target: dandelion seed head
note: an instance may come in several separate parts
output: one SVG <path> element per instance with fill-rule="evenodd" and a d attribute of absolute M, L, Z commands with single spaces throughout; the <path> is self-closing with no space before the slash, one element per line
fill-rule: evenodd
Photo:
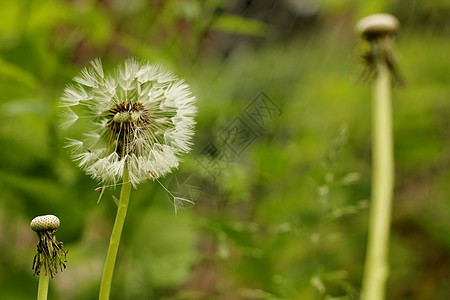
<path fill-rule="evenodd" d="M 89 130 L 81 138 L 69 139 L 66 146 L 71 152 L 73 159 L 91 176 L 105 183 L 117 183 L 121 178 L 126 163 L 128 168 L 131 182 L 135 185 L 147 179 L 154 179 L 165 175 L 178 166 L 180 154 L 190 151 L 195 122 L 194 117 L 196 113 L 195 98 L 191 93 L 189 85 L 158 65 L 140 63 L 133 59 L 129 59 L 110 74 L 104 71 L 100 60 L 95 60 L 74 79 L 76 84 L 67 86 L 61 98 L 61 105 L 65 119 L 62 123 L 67 127 L 80 124 L 80 128 Z"/>

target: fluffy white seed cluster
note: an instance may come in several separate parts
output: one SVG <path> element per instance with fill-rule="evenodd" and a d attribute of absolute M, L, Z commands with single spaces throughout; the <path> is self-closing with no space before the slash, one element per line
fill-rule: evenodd
<path fill-rule="evenodd" d="M 60 226 L 60 222 L 59 218 L 53 215 L 42 215 L 44 216 L 40 216 L 36 217 L 31 221 L 30 226 L 32 230 L 36 232 L 56 229 Z"/>
<path fill-rule="evenodd" d="M 127 165 L 131 182 L 135 185 L 147 179 L 153 179 L 163 176 L 179 165 L 179 154 L 188 152 L 191 148 L 191 140 L 195 123 L 194 118 L 196 113 L 195 100 L 188 85 L 170 73 L 162 69 L 159 65 L 140 63 L 133 59 L 129 59 L 110 74 L 104 73 L 100 60 L 93 60 L 90 67 L 84 69 L 74 80 L 76 84 L 68 86 L 63 93 L 61 106 L 65 109 L 63 126 L 68 127 L 75 123 L 87 130 L 82 138 L 68 139 L 67 147 L 71 151 L 73 159 L 91 176 L 105 183 L 115 183 L 121 180 L 125 165 Z"/>

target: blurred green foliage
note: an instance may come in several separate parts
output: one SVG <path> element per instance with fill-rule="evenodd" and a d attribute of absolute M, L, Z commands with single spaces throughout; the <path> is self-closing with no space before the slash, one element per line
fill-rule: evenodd
<path fill-rule="evenodd" d="M 168 196 L 157 183 L 143 183 L 133 192 L 114 277 L 112 299 L 358 299 L 365 247 L 370 189 L 370 83 L 356 83 L 363 68 L 358 58 L 365 46 L 354 33 L 353 26 L 359 17 L 385 10 L 397 15 L 403 25 L 397 40 L 400 63 L 407 85 L 394 90 L 396 182 L 390 258 L 391 266 L 387 299 L 449 299 L 450 206 L 448 199 L 450 60 L 449 17 L 450 7 L 446 1 L 349 1 L 252 1 L 186 0 L 155 1 L 143 0 L 69 1 L 47 0 L 21 0 L 0 2 L 0 299 L 34 299 L 38 280 L 32 277 L 31 265 L 37 239 L 27 225 L 37 215 L 51 213 L 60 217 L 62 224 L 57 236 L 69 251 L 68 268 L 51 282 L 49 299 L 96 299 L 109 236 L 116 209 L 113 199 L 119 188 L 108 189 L 97 205 L 96 183 L 76 168 L 63 148 L 65 135 L 58 125 L 58 99 L 64 87 L 89 59 L 100 57 L 108 67 L 130 56 L 161 63 L 186 79 L 197 96 L 199 109 L 194 153 L 185 156 L 179 172 L 192 175 L 188 188 L 195 188 L 196 205 L 175 216 Z M 238 117 L 257 134 L 239 154 L 233 153 L 222 136 Z M 266 117 L 262 129 L 245 113 L 261 95 L 280 109 L 279 113 Z M 174 188 L 175 173 L 162 181 L 164 185 Z M 217 151 L 207 151 L 212 144 Z"/>

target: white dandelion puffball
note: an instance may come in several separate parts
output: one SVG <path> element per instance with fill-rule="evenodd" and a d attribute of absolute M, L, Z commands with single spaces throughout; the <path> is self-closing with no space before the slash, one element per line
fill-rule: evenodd
<path fill-rule="evenodd" d="M 76 84 L 68 86 L 63 93 L 61 106 L 65 109 L 63 126 L 68 127 L 77 122 L 82 129 L 88 130 L 81 139 L 69 139 L 66 147 L 70 149 L 73 158 L 81 168 L 94 178 L 106 183 L 114 184 L 122 178 L 125 166 L 127 166 L 130 181 L 135 185 L 147 179 L 154 179 L 165 175 L 179 165 L 179 155 L 190 151 L 195 122 L 194 118 L 196 111 L 195 98 L 191 93 L 189 85 L 169 72 L 164 70 L 159 66 L 146 63 L 140 63 L 133 59 L 129 59 L 110 74 L 104 72 L 100 60 L 91 61 L 91 66 L 82 70 L 79 76 L 74 78 Z"/>

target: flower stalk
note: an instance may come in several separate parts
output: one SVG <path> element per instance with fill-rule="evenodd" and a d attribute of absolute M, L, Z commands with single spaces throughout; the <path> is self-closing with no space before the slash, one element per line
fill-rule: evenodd
<path fill-rule="evenodd" d="M 391 98 L 389 93 L 390 85 L 390 76 L 386 65 L 382 63 L 377 63 L 378 74 L 374 90 L 373 109 L 373 145 L 372 162 L 373 162 L 371 207 L 369 221 L 369 233 L 366 258 L 362 295 L 365 300 L 384 299 L 384 293 L 385 285 L 388 275 L 388 264 L 387 257 L 390 229 L 391 208 L 394 179 L 393 143 L 392 138 Z"/>
<path fill-rule="evenodd" d="M 123 175 L 123 182 L 119 202 L 117 213 L 111 236 L 103 273 L 100 290 L 99 300 L 105 300 L 109 299 L 112 280 L 119 245 L 127 211 L 131 192 L 132 185 L 129 179 L 129 173 L 128 168 L 126 163 L 125 165 Z"/>
<path fill-rule="evenodd" d="M 47 300 L 49 281 L 50 276 L 49 275 L 45 270 L 43 265 L 41 268 L 40 276 L 39 274 L 39 280 L 38 291 L 37 300 Z"/>
<path fill-rule="evenodd" d="M 395 17 L 385 14 L 378 14 L 362 19 L 357 26 L 361 33 L 371 44 L 370 52 L 366 56 L 371 64 L 370 67 L 376 71 L 376 79 L 373 92 L 372 107 L 372 128 L 373 132 L 372 155 L 373 170 L 372 175 L 372 188 L 368 238 L 361 295 L 362 300 L 382 300 L 385 296 L 385 287 L 389 272 L 388 255 L 391 215 L 394 181 L 394 170 L 391 95 L 391 74 L 396 76 L 395 58 L 392 51 L 392 37 L 398 28 L 398 22 Z"/>

